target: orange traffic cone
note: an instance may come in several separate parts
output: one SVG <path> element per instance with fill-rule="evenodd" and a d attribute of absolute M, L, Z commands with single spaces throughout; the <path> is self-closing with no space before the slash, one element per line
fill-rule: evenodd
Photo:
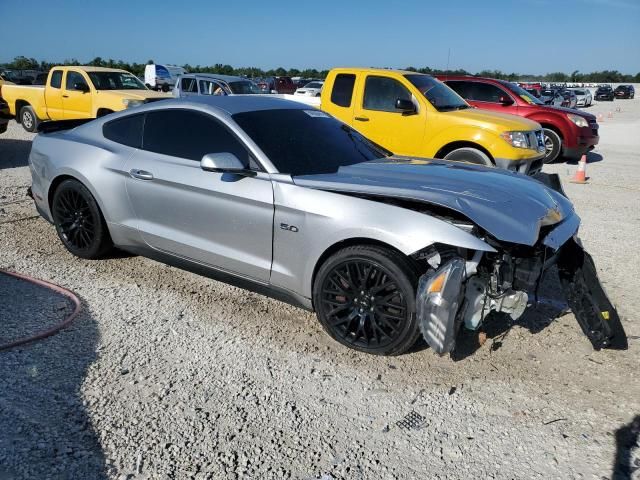
<path fill-rule="evenodd" d="M 573 177 L 570 181 L 571 183 L 584 184 L 588 183 L 586 175 L 586 163 L 587 165 L 586 155 L 582 155 L 581 159 L 578 164 L 578 169 Z"/>

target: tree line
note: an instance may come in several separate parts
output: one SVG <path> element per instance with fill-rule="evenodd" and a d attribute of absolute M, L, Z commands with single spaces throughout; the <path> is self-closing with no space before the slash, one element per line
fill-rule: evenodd
<path fill-rule="evenodd" d="M 527 74 L 509 73 L 498 70 L 484 70 L 474 73 L 463 69 L 451 70 L 433 69 L 429 67 L 416 68 L 409 65 L 405 70 L 435 75 L 471 75 L 501 79 L 512 81 L 530 81 L 586 83 L 616 83 L 633 82 L 640 83 L 640 72 L 634 75 L 622 73 L 616 70 L 606 70 L 587 73 L 582 73 L 576 70 L 568 74 L 563 72 L 554 72 L 543 74 Z M 299 76 L 305 78 L 325 78 L 329 70 L 286 68 L 281 67 L 267 70 L 254 67 L 241 67 L 237 68 L 226 64 L 216 64 L 208 66 L 186 64 L 181 67 L 190 72 L 196 72 L 243 76 L 254 78 L 274 76 Z M 76 59 L 67 59 L 61 62 L 40 61 L 22 56 L 16 56 L 12 62 L 0 64 L 0 68 L 19 70 L 38 70 L 47 71 L 55 65 L 85 65 L 124 69 L 138 76 L 143 76 L 146 64 L 154 64 L 153 60 L 149 60 L 145 63 L 131 63 L 118 60 L 96 57 L 86 64 Z"/>

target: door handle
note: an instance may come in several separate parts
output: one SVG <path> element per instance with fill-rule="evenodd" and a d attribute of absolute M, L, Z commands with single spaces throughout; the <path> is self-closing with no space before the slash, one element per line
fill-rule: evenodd
<path fill-rule="evenodd" d="M 62 95 L 63 98 L 69 98 L 68 95 Z"/>
<path fill-rule="evenodd" d="M 143 180 L 151 180 L 154 178 L 152 173 L 151 173 L 147 171 L 136 169 L 131 169 L 129 173 L 131 177 Z"/>
<path fill-rule="evenodd" d="M 355 120 L 358 121 L 366 122 L 370 120 L 369 119 L 368 117 L 354 117 Z"/>

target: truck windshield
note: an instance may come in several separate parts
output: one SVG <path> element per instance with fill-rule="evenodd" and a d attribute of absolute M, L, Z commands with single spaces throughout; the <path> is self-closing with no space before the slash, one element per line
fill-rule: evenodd
<path fill-rule="evenodd" d="M 236 81 L 234 82 L 230 82 L 229 86 L 233 94 L 260 94 L 264 93 L 254 82 L 248 81 Z"/>
<path fill-rule="evenodd" d="M 466 101 L 450 88 L 438 80 L 430 76 L 421 74 L 409 74 L 405 76 L 438 111 L 449 111 L 470 108 Z"/>
<path fill-rule="evenodd" d="M 539 105 L 543 105 L 545 104 L 529 92 L 517 85 L 507 82 L 500 82 L 502 85 L 518 96 L 527 103 Z M 542 94 L 545 95 L 545 93 Z"/>
<path fill-rule="evenodd" d="M 147 90 L 146 86 L 132 74 L 124 72 L 88 72 L 91 81 L 96 89 L 97 90 Z"/>
<path fill-rule="evenodd" d="M 279 172 L 292 175 L 309 175 L 335 172 L 341 167 L 386 157 L 392 154 L 388 151 L 370 141 L 348 126 L 322 111 L 311 109 L 275 109 L 243 112 L 234 114 L 233 118 L 267 156 Z"/>

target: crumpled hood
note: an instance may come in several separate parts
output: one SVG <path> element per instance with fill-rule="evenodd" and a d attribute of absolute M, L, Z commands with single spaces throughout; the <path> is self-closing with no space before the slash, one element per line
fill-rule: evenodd
<path fill-rule="evenodd" d="M 439 160 L 412 159 L 404 157 L 393 157 L 340 168 L 336 173 L 299 176 L 294 177 L 294 183 L 301 186 L 339 192 L 359 193 L 415 200 L 448 208 L 460 213 L 501 241 L 533 246 L 539 239 L 541 220 L 552 210 L 566 220 L 574 215 L 573 205 L 565 197 L 532 178 L 506 171 L 492 168 Z"/>

